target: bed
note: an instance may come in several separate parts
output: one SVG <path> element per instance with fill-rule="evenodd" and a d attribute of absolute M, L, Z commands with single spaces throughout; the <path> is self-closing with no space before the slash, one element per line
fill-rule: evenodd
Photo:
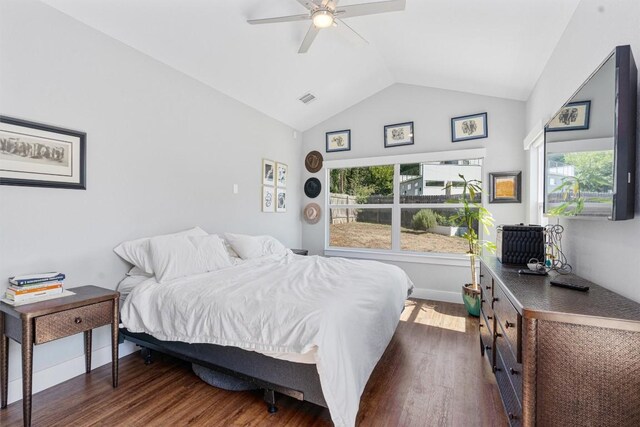
<path fill-rule="evenodd" d="M 270 409 L 274 409 L 275 391 L 328 408 L 335 426 L 351 426 L 355 424 L 361 394 L 373 369 L 385 350 L 396 328 L 405 300 L 413 286 L 406 274 L 397 267 L 377 262 L 295 255 L 287 251 L 244 260 L 238 258 L 229 266 L 212 271 L 180 277 L 160 283 L 156 276 L 133 276 L 124 280 L 119 287 L 123 300 L 121 306 L 122 337 L 145 348 L 156 350 L 248 380 L 265 390 L 265 397 Z"/>

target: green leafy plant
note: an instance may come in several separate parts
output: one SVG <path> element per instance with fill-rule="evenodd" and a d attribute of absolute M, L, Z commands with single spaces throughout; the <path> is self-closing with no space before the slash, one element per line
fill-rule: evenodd
<path fill-rule="evenodd" d="M 436 214 L 430 209 L 420 209 L 412 218 L 412 228 L 415 230 L 427 230 L 434 227 L 438 225 L 437 218 Z"/>
<path fill-rule="evenodd" d="M 575 177 L 562 177 L 562 183 L 552 190 L 551 193 L 561 193 L 562 195 L 563 202 L 554 208 L 549 210 L 548 214 L 552 216 L 575 216 L 582 212 L 584 208 L 585 200 L 581 195 L 581 189 L 580 180 Z"/>
<path fill-rule="evenodd" d="M 480 204 L 482 189 L 480 180 L 468 180 L 460 173 L 459 176 L 462 180 L 462 191 L 460 200 L 455 202 L 459 203 L 462 202 L 463 207 L 449 219 L 461 227 L 465 227 L 467 231 L 461 236 L 468 242 L 468 249 L 467 254 L 470 258 L 471 274 L 471 284 L 473 290 L 479 290 L 476 271 L 476 260 L 477 256 L 481 255 L 484 249 L 494 254 L 496 247 L 495 243 L 480 238 L 474 227 L 475 224 L 482 225 L 485 235 L 489 235 L 489 227 L 493 226 L 494 222 L 492 214 Z M 448 184 L 445 189 L 451 190 L 454 185 Z M 461 188 L 457 184 L 455 188 Z"/>

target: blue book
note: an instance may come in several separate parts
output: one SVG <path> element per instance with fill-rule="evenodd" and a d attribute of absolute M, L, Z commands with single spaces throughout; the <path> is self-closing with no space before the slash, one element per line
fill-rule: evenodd
<path fill-rule="evenodd" d="M 65 274 L 57 272 L 51 272 L 49 273 L 39 273 L 27 275 L 18 276 L 10 277 L 9 282 L 14 285 L 21 286 L 33 284 L 42 283 L 53 281 L 61 281 L 65 279 Z"/>

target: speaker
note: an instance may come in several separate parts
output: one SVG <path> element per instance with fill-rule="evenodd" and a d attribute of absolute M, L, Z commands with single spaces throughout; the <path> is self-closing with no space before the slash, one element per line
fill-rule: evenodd
<path fill-rule="evenodd" d="M 500 225 L 497 229 L 496 254 L 499 261 L 505 264 L 513 264 L 524 265 L 528 263 L 530 259 L 535 258 L 540 262 L 544 262 L 544 227 L 536 225 L 528 225 L 521 224 L 517 225 Z"/>

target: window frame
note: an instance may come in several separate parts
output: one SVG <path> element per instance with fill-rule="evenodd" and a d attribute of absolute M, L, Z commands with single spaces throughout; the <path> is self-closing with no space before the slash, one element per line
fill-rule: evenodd
<path fill-rule="evenodd" d="M 405 251 L 400 249 L 401 228 L 400 223 L 401 209 L 422 208 L 453 208 L 452 204 L 442 203 L 426 204 L 400 204 L 400 165 L 404 164 L 443 161 L 479 159 L 483 160 L 481 176 L 484 177 L 484 160 L 486 156 L 486 148 L 477 148 L 401 155 L 346 159 L 328 160 L 324 163 L 325 182 L 324 191 L 324 208 L 326 213 L 324 221 L 324 256 L 331 256 L 404 262 L 462 266 L 468 264 L 468 257 L 464 254 Z M 330 209 L 338 205 L 330 205 L 330 169 L 377 166 L 394 165 L 393 190 L 393 204 L 359 204 L 339 205 L 340 208 L 355 209 L 392 209 L 392 218 L 391 249 L 348 248 L 330 246 Z M 486 191 L 483 191 L 481 203 L 486 205 Z M 483 233 L 480 229 L 481 238 Z"/>

